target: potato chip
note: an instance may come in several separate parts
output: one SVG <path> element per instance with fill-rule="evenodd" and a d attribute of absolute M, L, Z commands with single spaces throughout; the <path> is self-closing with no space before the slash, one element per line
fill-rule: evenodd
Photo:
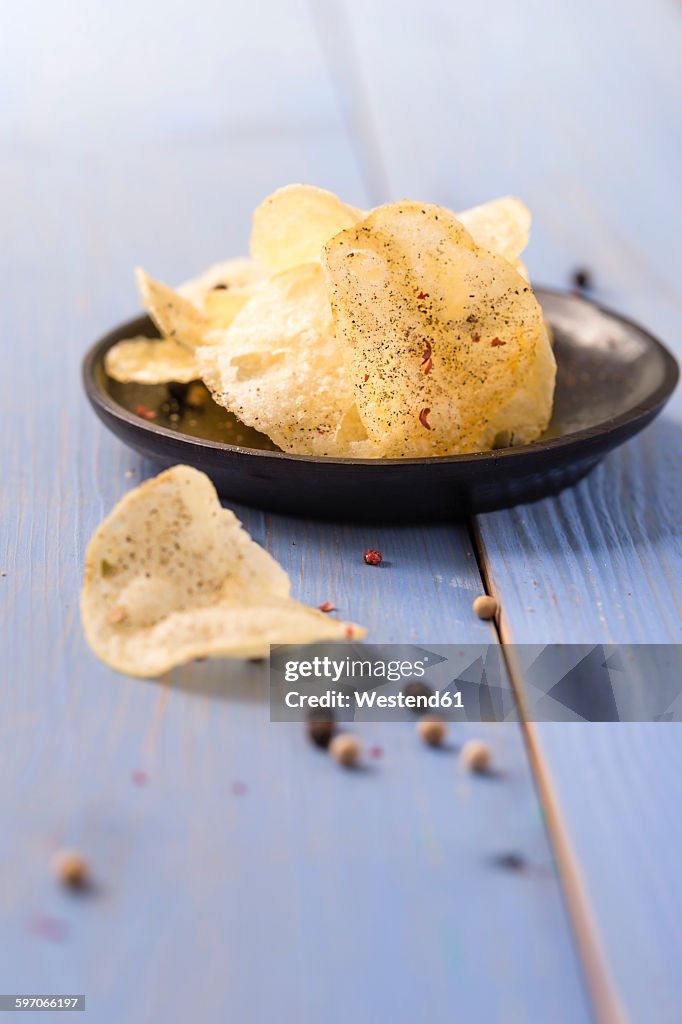
<path fill-rule="evenodd" d="M 344 203 L 332 193 L 312 186 L 294 184 L 279 189 L 265 199 L 254 211 L 250 247 L 252 257 L 271 273 L 277 273 L 307 262 L 318 260 L 323 245 L 336 233 L 354 224 L 364 216 L 363 212 Z"/>
<path fill-rule="evenodd" d="M 153 677 L 196 658 L 213 657 L 255 658 L 268 655 L 270 644 L 299 644 L 364 636 L 364 628 L 334 619 L 289 597 L 290 581 L 283 568 L 249 536 L 231 510 L 223 509 L 208 476 L 182 464 L 164 472 L 128 493 L 96 530 L 88 546 L 81 603 L 82 620 L 87 639 L 95 654 L 114 669 L 134 676 Z"/>
<path fill-rule="evenodd" d="M 347 454 L 350 442 L 367 442 L 367 435 L 358 417 L 348 418 L 354 405 L 354 396 L 336 340 L 327 290 L 320 265 L 309 262 L 274 276 L 255 293 L 217 343 L 201 347 L 197 352 L 200 371 L 216 402 L 225 406 L 243 422 L 268 435 L 285 451 L 303 454 L 328 455 Z"/>
<path fill-rule="evenodd" d="M 556 367 L 539 306 L 528 284 L 506 259 L 476 245 L 457 217 L 441 207 L 402 201 L 376 209 L 360 224 L 337 235 L 324 247 L 322 260 L 328 282 L 339 344 L 343 345 L 360 415 L 370 437 L 390 456 L 423 456 L 470 452 L 490 449 L 505 431 L 510 443 L 524 443 L 539 437 L 550 419 Z"/>
<path fill-rule="evenodd" d="M 138 267 L 136 274 L 138 285 L 143 303 L 163 338 L 171 339 L 191 350 L 203 342 L 210 325 L 203 313 L 188 299 L 160 282 L 154 280 L 142 269 Z"/>
<path fill-rule="evenodd" d="M 200 309 L 204 309 L 206 297 L 210 295 L 212 291 L 241 291 L 248 292 L 265 277 L 263 270 L 254 260 L 244 258 L 236 258 L 223 261 L 212 265 L 199 275 L 186 281 L 177 288 L 178 293 L 191 301 Z"/>
<path fill-rule="evenodd" d="M 458 220 L 463 224 L 478 246 L 498 255 L 503 256 L 514 265 L 528 244 L 531 224 L 531 215 L 529 209 L 520 199 L 513 197 L 503 197 L 454 214 Z"/>
<path fill-rule="evenodd" d="M 199 379 L 199 373 L 194 354 L 184 346 L 171 339 L 151 339 L 142 336 L 120 341 L 107 351 L 105 358 L 105 370 L 108 376 L 121 383 L 134 383 L 152 385 L 171 382 L 186 383 Z"/>
<path fill-rule="evenodd" d="M 233 319 L 265 277 L 263 270 L 255 261 L 248 259 L 232 259 L 211 266 L 202 275 L 185 283 L 178 288 L 178 293 L 193 302 L 206 316 L 210 323 L 210 329 L 224 329 L 230 326 Z"/>

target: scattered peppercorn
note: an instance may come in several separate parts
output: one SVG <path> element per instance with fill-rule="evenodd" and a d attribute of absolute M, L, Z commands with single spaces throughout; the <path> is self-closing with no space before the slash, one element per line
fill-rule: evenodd
<path fill-rule="evenodd" d="M 52 869 L 55 876 L 63 885 L 75 889 L 83 889 L 88 885 L 90 874 L 88 862 L 82 854 L 74 850 L 60 850 L 54 856 L 52 862 Z"/>
<path fill-rule="evenodd" d="M 320 611 L 327 613 L 337 610 L 335 605 L 329 601 L 325 601 L 318 606 Z"/>
<path fill-rule="evenodd" d="M 200 382 L 193 382 L 188 386 L 184 401 L 186 405 L 191 408 L 197 410 L 202 409 L 208 404 L 210 397 L 205 387 Z"/>
<path fill-rule="evenodd" d="M 322 749 L 327 749 L 334 736 L 336 729 L 335 723 L 332 719 L 319 717 L 315 714 L 311 715 L 306 724 L 307 735 L 313 744 Z"/>
<path fill-rule="evenodd" d="M 176 403 L 175 410 L 176 411 L 184 404 L 189 386 L 189 384 L 182 382 L 169 382 L 167 385 L 167 390 L 170 401 Z"/>
<path fill-rule="evenodd" d="M 490 768 L 492 757 L 490 749 L 484 741 L 478 740 L 469 740 L 463 746 L 460 753 L 460 762 L 467 770 L 481 774 L 488 772 Z"/>
<path fill-rule="evenodd" d="M 588 291 L 592 289 L 593 285 L 592 273 L 586 267 L 578 267 L 573 271 L 571 279 L 574 287 L 584 291 Z"/>
<path fill-rule="evenodd" d="M 417 732 L 421 739 L 429 746 L 434 747 L 438 747 L 442 745 L 445 739 L 447 732 L 447 727 L 445 722 L 440 719 L 434 718 L 423 718 L 417 725 Z"/>
<path fill-rule="evenodd" d="M 416 715 L 422 715 L 427 713 L 428 709 L 426 702 L 434 693 L 431 687 L 427 684 L 420 680 L 413 680 L 405 684 L 402 690 L 404 697 L 425 698 L 425 700 L 418 702 L 416 706 L 409 709 Z M 419 706 L 420 702 L 423 706 Z"/>
<path fill-rule="evenodd" d="M 366 564 L 373 566 L 379 566 L 382 562 L 383 555 L 379 550 L 369 549 L 364 554 L 364 560 Z"/>
<path fill-rule="evenodd" d="M 341 765 L 345 767 L 352 767 L 358 762 L 361 752 L 361 747 L 357 739 L 350 734 L 346 734 L 342 733 L 334 737 L 329 744 L 329 751 L 332 757 Z"/>
<path fill-rule="evenodd" d="M 515 852 L 505 852 L 494 857 L 493 862 L 496 867 L 506 870 L 518 872 L 524 871 L 527 865 L 525 858 L 521 855 Z"/>
<path fill-rule="evenodd" d="M 157 415 L 155 411 L 148 408 L 142 404 L 138 404 L 135 408 L 135 411 L 137 415 L 148 420 L 152 420 L 156 418 Z"/>
<path fill-rule="evenodd" d="M 488 620 L 493 618 L 497 612 L 498 608 L 498 604 L 495 598 L 490 595 L 480 595 L 473 601 L 472 608 L 476 615 L 481 619 Z"/>

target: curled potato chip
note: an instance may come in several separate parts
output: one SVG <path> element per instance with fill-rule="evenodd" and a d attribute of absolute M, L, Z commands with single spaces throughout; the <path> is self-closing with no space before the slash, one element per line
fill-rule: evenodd
<path fill-rule="evenodd" d="M 95 654 L 114 669 L 131 675 L 152 677 L 191 660 L 204 657 L 262 657 L 268 655 L 270 644 L 296 644 L 364 636 L 364 628 L 336 620 L 289 597 L 290 581 L 283 568 L 251 538 L 231 511 L 223 508 L 207 475 L 180 464 L 128 492 L 96 530 L 88 546 L 80 613 L 87 639 Z"/>
<path fill-rule="evenodd" d="M 200 371 L 216 402 L 225 406 L 246 424 L 267 434 L 285 451 L 303 454 L 330 455 L 348 454 L 348 445 L 367 441 L 367 435 L 358 416 L 353 417 L 354 396 L 336 338 L 326 286 L 319 263 L 310 263 L 297 266 L 274 276 L 257 291 L 237 316 L 231 326 L 216 342 L 198 349 L 197 356 Z"/>
<path fill-rule="evenodd" d="M 235 258 L 213 264 L 200 274 L 186 281 L 177 288 L 178 293 L 191 301 L 200 309 L 204 308 L 205 298 L 214 290 L 249 290 L 259 283 L 265 276 L 261 267 L 253 260 L 245 258 Z"/>
<path fill-rule="evenodd" d="M 199 379 L 199 372 L 193 352 L 171 339 L 150 339 L 142 336 L 120 341 L 107 351 L 105 358 L 105 370 L 108 376 L 121 383 L 133 383 L 153 385 L 171 382 L 187 383 Z"/>
<path fill-rule="evenodd" d="M 444 208 L 413 202 L 399 202 L 375 209 L 364 221 L 329 240 L 321 257 L 327 277 L 338 340 L 344 348 L 359 411 L 370 438 L 381 445 L 386 456 L 422 456 L 479 451 L 492 448 L 501 434 L 512 443 L 525 443 L 538 437 L 547 426 L 551 412 L 556 367 L 539 306 L 528 284 L 506 259 L 478 246 L 457 218 Z"/>
<path fill-rule="evenodd" d="M 529 242 L 531 222 L 531 215 L 529 209 L 520 199 L 513 197 L 503 197 L 457 213 L 456 217 L 463 224 L 478 246 L 504 257 L 514 265 L 517 261 Z"/>
<path fill-rule="evenodd" d="M 187 298 L 160 282 L 153 280 L 143 269 L 137 268 L 136 275 L 140 294 L 144 305 L 163 338 L 171 339 L 191 350 L 201 344 L 210 328 L 210 324 L 204 314 Z"/>
<path fill-rule="evenodd" d="M 228 327 L 236 315 L 265 277 L 263 270 L 255 261 L 248 259 L 232 259 L 211 266 L 202 274 L 178 287 L 178 293 L 192 302 L 205 313 L 211 329 L 223 329 Z"/>
<path fill-rule="evenodd" d="M 254 211 L 250 247 L 252 257 L 271 273 L 277 273 L 298 265 L 318 260 L 323 245 L 335 234 L 362 219 L 364 213 L 344 203 L 333 193 L 310 185 L 294 184 L 279 189 L 266 198 Z"/>

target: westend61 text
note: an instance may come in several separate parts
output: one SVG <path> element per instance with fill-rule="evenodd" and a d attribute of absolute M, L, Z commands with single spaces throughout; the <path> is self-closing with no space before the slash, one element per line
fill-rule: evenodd
<path fill-rule="evenodd" d="M 429 695 L 406 695 L 402 693 L 392 695 L 380 694 L 375 691 L 355 692 L 348 693 L 340 690 L 328 690 L 320 694 L 309 695 L 290 690 L 285 696 L 286 706 L 290 708 L 330 708 L 347 709 L 353 706 L 360 708 L 399 709 L 421 710 L 432 709 L 464 709 L 461 692 L 436 692 Z"/>

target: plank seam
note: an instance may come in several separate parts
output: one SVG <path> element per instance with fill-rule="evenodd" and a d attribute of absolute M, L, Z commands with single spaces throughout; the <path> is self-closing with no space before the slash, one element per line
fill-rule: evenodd
<path fill-rule="evenodd" d="M 559 879 L 579 961 L 581 965 L 592 1010 L 597 1024 L 628 1024 L 629 1017 L 613 979 L 596 920 L 560 804 L 534 723 L 529 718 L 523 687 L 523 673 L 515 659 L 509 630 L 505 623 L 503 607 L 495 590 L 487 564 L 484 545 L 476 518 L 469 518 L 467 524 L 472 548 L 475 554 L 485 593 L 496 598 L 502 610 L 493 621 L 494 626 L 519 713 L 519 721 L 550 845 L 553 851 Z"/>
<path fill-rule="evenodd" d="M 346 15 L 342 4 L 322 4 L 314 0 L 307 0 L 311 21 L 330 75 L 333 90 L 336 96 L 354 155 L 371 204 L 376 205 L 387 201 L 389 189 L 387 172 L 378 140 L 379 136 L 376 130 L 366 97 L 361 74 Z"/>

